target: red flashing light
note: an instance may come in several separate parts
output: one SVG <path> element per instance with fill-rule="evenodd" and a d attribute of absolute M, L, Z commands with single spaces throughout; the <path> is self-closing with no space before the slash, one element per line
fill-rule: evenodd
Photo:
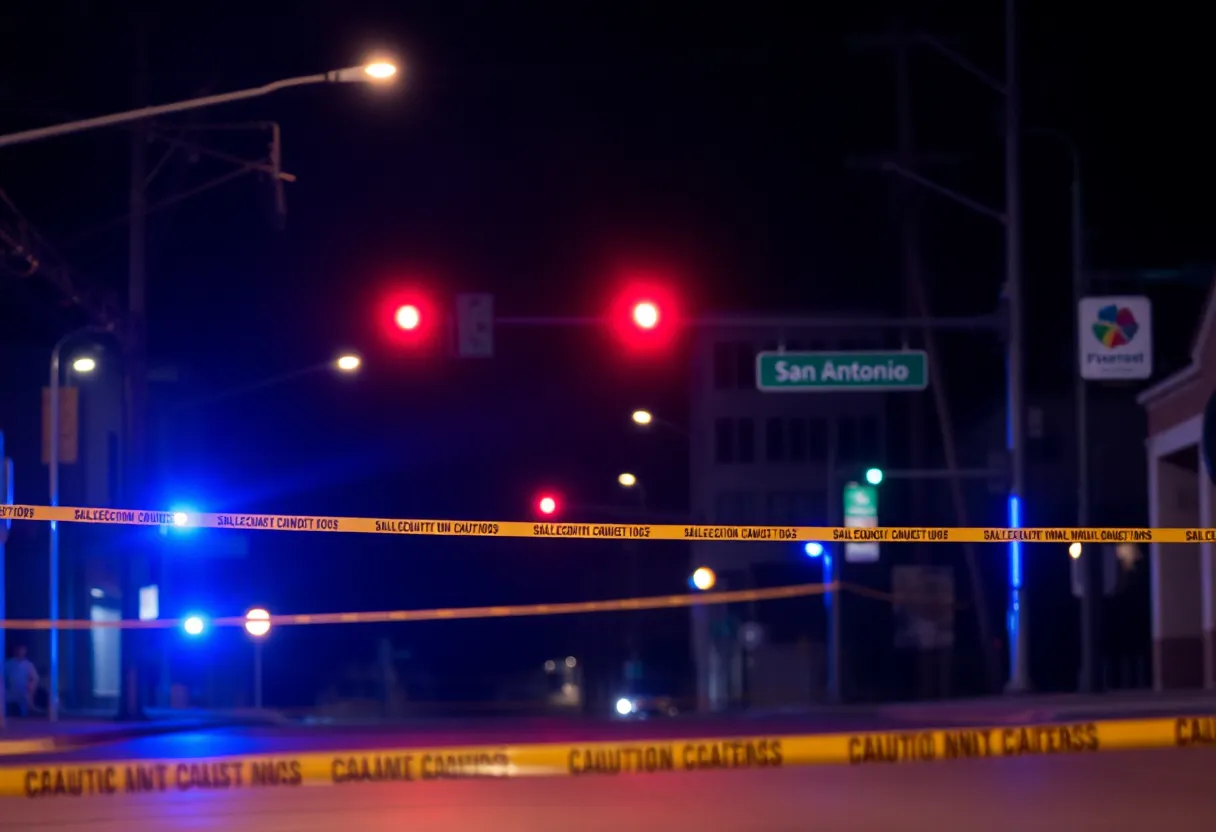
<path fill-rule="evenodd" d="M 552 516 L 557 512 L 558 506 L 556 498 L 550 495 L 542 495 L 537 502 L 537 509 L 540 514 L 547 516 Z"/>
<path fill-rule="evenodd" d="M 632 319 L 635 325 L 641 329 L 648 330 L 653 329 L 660 323 L 660 314 L 658 306 L 654 303 L 647 301 L 641 301 L 634 305 L 632 313 Z"/>
<path fill-rule="evenodd" d="M 388 343 L 397 346 L 407 346 L 412 349 L 419 349 L 435 340 L 435 336 L 441 331 L 440 318 L 434 305 L 424 293 L 415 289 L 400 289 L 390 291 L 381 297 L 375 312 L 379 329 Z"/>
<path fill-rule="evenodd" d="M 617 337 L 626 348 L 637 351 L 650 351 L 667 347 L 678 334 L 680 325 L 675 294 L 664 286 L 653 283 L 633 283 L 619 294 L 610 312 L 609 322 Z"/>
<path fill-rule="evenodd" d="M 404 331 L 412 331 L 416 330 L 421 326 L 422 320 L 422 315 L 420 310 L 416 304 L 402 304 L 396 311 L 394 315 L 394 322 L 398 328 Z"/>

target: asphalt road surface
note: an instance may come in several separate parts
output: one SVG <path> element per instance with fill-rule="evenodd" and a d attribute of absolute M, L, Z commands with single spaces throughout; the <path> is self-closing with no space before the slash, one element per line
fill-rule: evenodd
<path fill-rule="evenodd" d="M 1000 832 L 1094 829 L 1112 832 L 1158 828 L 1181 832 L 1216 829 L 1216 750 L 1169 750 L 1078 756 L 1015 758 L 858 768 L 832 767 L 771 770 L 765 772 L 640 775 L 598 778 L 524 779 L 500 781 L 437 781 L 391 785 L 321 786 L 290 791 L 200 792 L 32 801 L 5 799 L 0 807 L 0 829 L 34 832 L 171 832 L 222 829 L 226 832 L 330 832 L 341 827 L 366 832 L 410 830 L 446 832 L 569 832 L 573 830 L 695 830 L 699 832 L 804 832 L 808 830 L 944 830 Z"/>

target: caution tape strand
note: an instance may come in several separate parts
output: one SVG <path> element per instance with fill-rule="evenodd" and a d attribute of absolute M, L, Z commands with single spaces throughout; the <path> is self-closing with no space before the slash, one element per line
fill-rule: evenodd
<path fill-rule="evenodd" d="M 887 543 L 930 542 L 1099 544 L 1106 543 L 1183 543 L 1216 542 L 1216 528 L 1047 528 L 849 527 L 626 524 L 563 521 L 557 522 L 454 520 L 231 513 L 186 513 L 182 512 L 27 505 L 0 505 L 0 519 L 119 525 L 231 529 L 253 531 L 297 531 L 424 536 L 614 540 L 619 541 L 674 540 L 689 542 L 854 542 Z"/>
<path fill-rule="evenodd" d="M 600 601 L 383 611 L 272 615 L 267 619 L 272 626 L 290 626 L 381 623 L 519 617 L 686 608 L 695 606 L 778 600 L 820 595 L 837 589 L 835 582 L 792 585 L 763 589 L 660 596 Z M 166 629 L 184 626 L 186 619 L 125 620 L 111 621 L 26 619 L 0 620 L 0 630 L 21 630 Z M 210 627 L 244 627 L 247 620 L 244 616 L 214 618 L 205 623 Z"/>

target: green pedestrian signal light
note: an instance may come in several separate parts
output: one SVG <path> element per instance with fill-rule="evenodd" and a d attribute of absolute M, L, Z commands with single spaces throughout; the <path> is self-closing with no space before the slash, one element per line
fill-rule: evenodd
<path fill-rule="evenodd" d="M 868 484 L 876 486 L 882 483 L 884 476 L 882 469 L 878 468 L 870 468 L 865 473 L 865 479 Z"/>

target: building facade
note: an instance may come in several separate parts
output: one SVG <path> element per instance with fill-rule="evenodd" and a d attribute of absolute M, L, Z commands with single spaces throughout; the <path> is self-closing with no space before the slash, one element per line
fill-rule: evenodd
<path fill-rule="evenodd" d="M 759 392 L 756 383 L 756 356 L 761 350 L 868 350 L 884 348 L 883 332 L 781 330 L 750 325 L 703 330 L 693 348 L 690 420 L 690 503 L 693 520 L 705 523 L 773 525 L 835 525 L 841 518 L 843 484 L 862 477 L 867 467 L 883 463 L 886 436 L 885 393 L 828 393 L 778 394 Z M 699 709 L 717 711 L 745 702 L 754 706 L 801 705 L 827 696 L 827 608 L 821 599 L 796 600 L 694 609 L 692 637 Z M 808 559 L 802 544 L 703 542 L 690 545 L 691 569 L 706 566 L 715 571 L 720 589 L 733 589 L 816 580 L 825 558 Z"/>

